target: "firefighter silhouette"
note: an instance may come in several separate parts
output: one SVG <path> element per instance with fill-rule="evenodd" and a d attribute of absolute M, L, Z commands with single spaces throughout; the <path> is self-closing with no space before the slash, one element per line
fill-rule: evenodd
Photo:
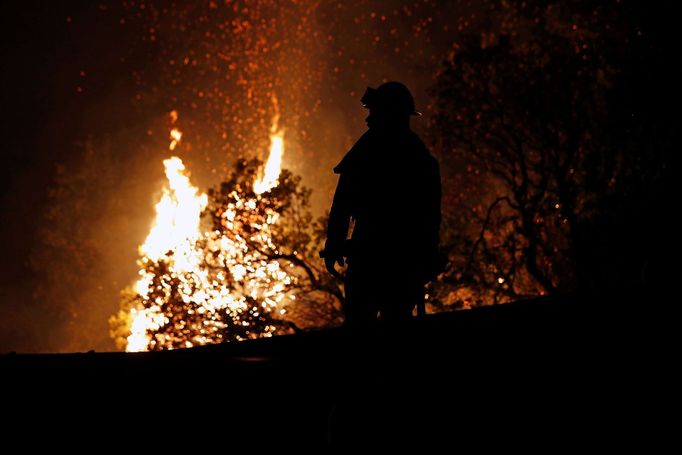
<path fill-rule="evenodd" d="M 360 103 L 370 111 L 366 121 L 368 128 L 334 169 L 339 178 L 330 212 L 326 243 L 322 254 L 327 270 L 345 281 L 345 325 L 351 328 L 369 328 L 379 320 L 388 323 L 404 321 L 411 317 L 416 306 L 423 313 L 425 284 L 437 275 L 442 265 L 438 254 L 441 188 L 439 166 L 423 142 L 410 127 L 410 117 L 422 115 L 416 111 L 413 98 L 406 86 L 398 82 L 387 82 L 375 89 L 368 87 Z M 344 266 L 344 257 L 348 265 L 345 277 L 341 276 L 335 265 Z M 352 224 L 352 236 L 347 239 Z"/>

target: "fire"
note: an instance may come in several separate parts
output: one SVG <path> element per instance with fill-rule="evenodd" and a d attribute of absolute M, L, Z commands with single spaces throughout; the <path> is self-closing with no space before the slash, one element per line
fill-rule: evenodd
<path fill-rule="evenodd" d="M 271 136 L 270 154 L 265 165 L 262 178 L 256 180 L 254 184 L 254 192 L 257 194 L 261 194 L 277 186 L 280 173 L 283 153 L 284 149 L 283 144 L 283 133 L 279 131 Z"/>
<path fill-rule="evenodd" d="M 247 317 L 258 317 L 260 312 L 274 312 L 286 298 L 294 299 L 285 292 L 294 279 L 274 260 L 269 260 L 260 252 L 252 247 L 254 241 L 275 251 L 269 227 L 278 221 L 278 215 L 263 208 L 263 213 L 257 213 L 261 196 L 278 184 L 284 147 L 282 134 L 277 125 L 278 116 L 274 117 L 271 133 L 270 155 L 264 168 L 254 183 L 254 196 L 245 197 L 234 192 L 230 195 L 232 202 L 222 215 L 221 224 L 227 228 L 225 232 L 202 232 L 201 215 L 208 203 L 208 196 L 193 186 L 181 159 L 175 156 L 163 161 L 167 184 L 157 205 L 155 220 L 145 241 L 140 247 L 140 276 L 134 287 L 138 306 L 130 310 L 130 334 L 127 338 L 126 351 L 143 351 L 151 349 L 168 349 L 221 342 L 225 331 L 237 324 L 248 327 L 250 323 Z M 246 239 L 239 230 L 245 225 L 244 214 L 252 212 L 253 216 L 247 219 L 263 221 L 246 221 L 259 232 Z M 171 150 L 183 135 L 176 127 L 171 132 Z M 269 336 L 275 331 L 275 326 L 266 326 L 260 335 Z M 181 307 L 182 313 L 174 312 L 173 305 Z"/>
<path fill-rule="evenodd" d="M 261 194 L 277 186 L 279 176 L 281 172 L 281 166 L 284 149 L 284 142 L 283 133 L 279 128 L 279 112 L 277 98 L 273 96 L 272 100 L 275 110 L 275 114 L 271 130 L 271 140 L 269 157 L 262 172 L 262 176 L 254 182 L 254 193 Z"/>
<path fill-rule="evenodd" d="M 198 268 L 201 261 L 201 256 L 194 246 L 200 235 L 200 216 L 207 203 L 207 195 L 198 191 L 191 183 L 188 176 L 184 175 L 185 167 L 181 159 L 177 157 L 172 157 L 163 161 L 168 187 L 163 188 L 163 195 L 155 207 L 156 213 L 155 221 L 145 241 L 138 249 L 144 261 L 159 261 L 169 250 L 173 252 L 172 271 L 182 273 L 186 273 Z M 157 329 L 166 322 L 155 306 L 141 310 L 131 309 L 131 334 L 128 338 L 127 351 L 144 351 L 150 340 L 147 331 Z M 140 277 L 134 286 L 136 291 L 143 299 L 147 297 L 153 275 L 141 269 Z"/>
<path fill-rule="evenodd" d="M 171 141 L 169 145 L 169 150 L 173 151 L 179 143 L 182 137 L 182 133 L 179 129 L 175 128 L 172 128 L 170 132 L 170 137 Z"/>
<path fill-rule="evenodd" d="M 169 251 L 173 251 L 179 271 L 190 271 L 198 265 L 198 258 L 193 255 L 189 246 L 200 236 L 199 225 L 201 213 L 207 205 L 207 195 L 198 191 L 191 183 L 188 176 L 184 174 L 185 167 L 181 159 L 177 157 L 172 157 L 163 161 L 168 187 L 163 189 L 163 195 L 156 205 L 156 219 L 145 241 L 139 248 L 140 254 L 144 255 L 153 260 L 158 260 Z"/>

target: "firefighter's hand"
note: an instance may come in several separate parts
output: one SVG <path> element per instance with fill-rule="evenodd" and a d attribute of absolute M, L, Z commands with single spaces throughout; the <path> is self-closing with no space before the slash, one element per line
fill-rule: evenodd
<path fill-rule="evenodd" d="M 335 267 L 337 263 L 340 267 L 344 267 L 344 260 L 342 256 L 335 257 L 331 255 L 326 257 L 325 258 L 325 264 L 326 268 L 332 275 L 341 280 L 343 280 L 343 277 Z"/>

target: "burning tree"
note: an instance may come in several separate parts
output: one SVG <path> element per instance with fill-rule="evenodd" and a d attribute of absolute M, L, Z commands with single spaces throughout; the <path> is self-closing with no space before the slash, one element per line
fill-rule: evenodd
<path fill-rule="evenodd" d="M 164 161 L 168 186 L 156 207 L 156 221 L 141 249 L 140 277 L 136 284 L 123 292 L 121 312 L 111 320 L 112 332 L 119 346 L 131 351 L 169 349 L 271 336 L 275 333 L 287 333 L 308 325 L 312 318 L 317 326 L 333 323 L 339 318 L 342 295 L 338 284 L 327 276 L 314 259 L 320 246 L 323 222 L 314 222 L 308 208 L 309 190 L 301 186 L 300 178 L 280 169 L 283 150 L 283 136 L 273 128 L 270 155 L 266 165 L 257 160 L 237 160 L 234 169 L 220 186 L 202 194 L 191 184 L 181 159 L 173 157 Z M 171 148 L 180 140 L 179 130 L 173 130 Z"/>

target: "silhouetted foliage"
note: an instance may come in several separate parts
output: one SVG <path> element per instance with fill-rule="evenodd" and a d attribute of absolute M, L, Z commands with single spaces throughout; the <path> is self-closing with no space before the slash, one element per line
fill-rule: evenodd
<path fill-rule="evenodd" d="M 252 191 L 252 186 L 261 163 L 257 160 L 238 160 L 233 171 L 217 189 L 209 190 L 209 203 L 204 216 L 209 217 L 213 228 L 220 235 L 231 237 L 238 235 L 243 237 L 248 245 L 269 260 L 279 261 L 297 277 L 291 288 L 296 303 L 287 307 L 287 318 L 301 328 L 325 326 L 339 322 L 343 294 L 336 279 L 329 276 L 319 258 L 326 230 L 326 216 L 314 219 L 310 211 L 310 197 L 312 190 L 301 185 L 301 178 L 284 168 L 279 177 L 277 186 L 259 196 L 260 205 L 256 211 L 242 209 L 236 213 L 235 222 L 232 227 L 228 227 L 223 216 L 227 208 L 236 206 L 236 198 L 244 197 L 244 192 Z M 267 220 L 267 216 L 275 213 L 278 217 L 277 222 L 270 226 L 271 243 L 259 243 L 256 237 L 250 239 Z"/>
<path fill-rule="evenodd" d="M 438 114 L 435 122 L 441 157 L 444 163 L 446 242 L 450 247 L 452 265 L 439 292 L 441 296 L 459 292 L 473 304 L 511 299 L 527 295 L 585 290 L 594 291 L 622 285 L 622 277 L 633 277 L 628 285 L 642 285 L 643 257 L 622 261 L 632 250 L 641 249 L 645 240 L 629 237 L 645 223 L 637 216 L 646 204 L 642 198 L 650 187 L 661 188 L 669 147 L 671 119 L 666 119 L 652 106 L 638 104 L 660 62 L 646 52 L 638 16 L 625 7 L 606 8 L 575 3 L 567 5 L 512 2 L 498 12 L 499 31 L 468 36 L 454 47 L 434 88 Z"/>

